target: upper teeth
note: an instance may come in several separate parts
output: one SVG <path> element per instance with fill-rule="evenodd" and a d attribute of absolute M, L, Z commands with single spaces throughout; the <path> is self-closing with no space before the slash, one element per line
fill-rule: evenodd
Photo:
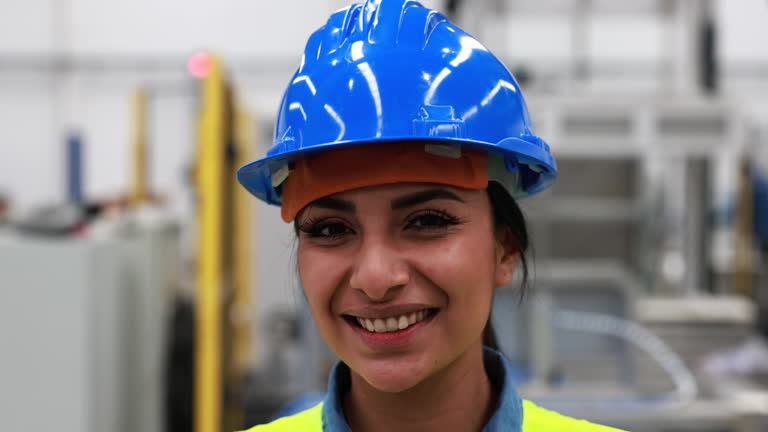
<path fill-rule="evenodd" d="M 392 332 L 405 329 L 414 324 L 423 320 L 426 315 L 426 310 L 422 310 L 417 312 L 413 312 L 409 314 L 384 318 L 368 318 L 356 317 L 359 324 L 370 332 Z"/>

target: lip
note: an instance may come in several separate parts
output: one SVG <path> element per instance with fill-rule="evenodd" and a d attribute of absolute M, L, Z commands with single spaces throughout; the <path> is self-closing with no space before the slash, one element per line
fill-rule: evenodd
<path fill-rule="evenodd" d="M 410 326 L 405 329 L 392 332 L 371 332 L 342 318 L 345 323 L 359 336 L 365 345 L 376 351 L 397 349 L 405 347 L 415 339 L 422 331 L 426 330 L 440 313 L 439 309 L 422 307 L 416 310 L 426 309 L 431 309 L 437 311 L 432 313 L 421 321 Z M 382 315 L 385 316 L 393 316 L 391 315 Z"/>

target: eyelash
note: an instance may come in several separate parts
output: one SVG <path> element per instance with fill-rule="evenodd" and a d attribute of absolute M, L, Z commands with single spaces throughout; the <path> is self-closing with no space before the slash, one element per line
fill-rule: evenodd
<path fill-rule="evenodd" d="M 406 224 L 405 229 L 412 229 L 419 232 L 426 232 L 444 230 L 451 226 L 462 224 L 463 220 L 450 214 L 445 210 L 427 209 L 429 210 L 421 210 L 410 215 L 406 219 Z M 338 220 L 318 219 L 309 218 L 298 227 L 299 231 L 311 238 L 330 240 L 337 240 L 346 235 L 355 232 L 343 222 Z M 323 231 L 329 228 L 335 228 L 342 231 L 329 234 L 323 234 Z M 421 226 L 416 225 L 421 222 Z"/>
<path fill-rule="evenodd" d="M 450 214 L 445 210 L 437 210 L 429 209 L 417 212 L 408 217 L 407 220 L 406 228 L 412 228 L 421 231 L 428 231 L 444 229 L 450 226 L 458 225 L 464 222 L 461 219 Z M 431 224 L 424 224 L 425 219 L 432 219 Z M 414 226 L 418 221 L 422 221 L 422 226 Z"/>
<path fill-rule="evenodd" d="M 298 229 L 309 237 L 312 238 L 335 240 L 352 231 L 347 225 L 340 221 L 336 220 L 318 219 L 309 218 L 301 224 Z M 326 234 L 322 234 L 323 229 L 332 227 L 339 228 L 340 226 L 345 231 L 342 233 Z"/>

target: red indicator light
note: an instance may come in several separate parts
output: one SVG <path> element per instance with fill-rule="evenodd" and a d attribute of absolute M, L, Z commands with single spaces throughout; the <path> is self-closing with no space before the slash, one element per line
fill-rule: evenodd
<path fill-rule="evenodd" d="M 210 54 L 206 52 L 198 52 L 191 55 L 187 63 L 187 68 L 190 75 L 198 79 L 205 79 L 209 74 L 213 65 L 213 60 Z"/>

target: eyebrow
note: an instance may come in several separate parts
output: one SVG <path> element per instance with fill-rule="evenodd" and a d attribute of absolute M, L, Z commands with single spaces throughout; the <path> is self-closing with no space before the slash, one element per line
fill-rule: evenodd
<path fill-rule="evenodd" d="M 391 206 L 393 210 L 401 209 L 413 206 L 437 199 L 447 199 L 457 201 L 462 203 L 466 202 L 464 200 L 454 193 L 445 189 L 435 188 L 402 196 L 392 201 Z"/>
<path fill-rule="evenodd" d="M 326 196 L 317 199 L 310 204 L 312 207 L 316 207 L 353 213 L 355 212 L 356 208 L 355 204 L 351 201 L 349 201 L 337 198 Z"/>
<path fill-rule="evenodd" d="M 424 203 L 436 199 L 448 199 L 464 203 L 464 200 L 454 193 L 445 189 L 436 188 L 405 195 L 394 199 L 391 203 L 391 209 L 396 210 L 410 207 Z M 356 212 L 356 207 L 354 202 L 329 196 L 319 198 L 311 203 L 309 206 L 352 213 Z"/>

